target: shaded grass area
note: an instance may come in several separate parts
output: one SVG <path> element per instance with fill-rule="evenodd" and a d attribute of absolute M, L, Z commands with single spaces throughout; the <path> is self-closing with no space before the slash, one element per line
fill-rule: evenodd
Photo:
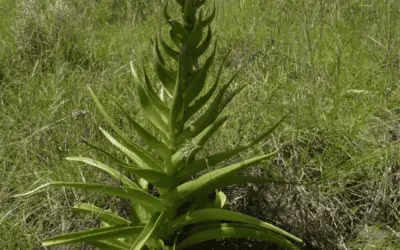
<path fill-rule="evenodd" d="M 309 246 L 319 249 L 375 249 L 384 246 L 395 250 L 399 244 L 399 165 L 400 111 L 399 77 L 400 1 L 261 1 L 225 0 L 216 2 L 218 10 L 214 28 L 219 37 L 219 54 L 214 73 L 228 49 L 232 51 L 223 74 L 225 80 L 236 70 L 250 62 L 235 85 L 248 84 L 246 88 L 228 108 L 230 119 L 219 136 L 207 146 L 206 154 L 211 154 L 249 141 L 263 129 L 290 111 L 290 115 L 271 138 L 262 142 L 251 152 L 242 153 L 243 157 L 277 149 L 285 143 L 277 157 L 261 171 L 249 171 L 250 174 L 284 178 L 288 180 L 311 182 L 304 186 L 287 186 L 279 184 L 234 187 L 227 190 L 233 208 L 274 223 L 305 240 Z M 161 0 L 142 5 L 137 1 L 55 1 L 28 0 L 18 1 L 0 0 L 0 184 L 0 249 L 38 249 L 42 238 L 62 232 L 77 230 L 94 225 L 90 217 L 82 218 L 71 211 L 74 202 L 93 201 L 99 206 L 119 209 L 124 215 L 124 201 L 71 190 L 50 190 L 39 195 L 17 200 L 10 197 L 51 180 L 78 180 L 111 182 L 106 176 L 83 166 L 66 162 L 62 159 L 70 154 L 102 158 L 83 145 L 83 139 L 108 147 L 96 127 L 106 125 L 92 103 L 85 86 L 90 85 L 117 121 L 132 138 L 136 138 L 109 97 L 114 96 L 129 109 L 139 122 L 145 122 L 139 110 L 130 72 L 130 60 L 137 66 L 144 64 L 152 75 L 150 39 L 162 24 L 165 33 L 167 27 L 160 17 Z"/>

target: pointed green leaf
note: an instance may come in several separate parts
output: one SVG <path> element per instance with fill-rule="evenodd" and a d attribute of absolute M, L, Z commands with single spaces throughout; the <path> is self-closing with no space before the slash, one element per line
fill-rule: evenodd
<path fill-rule="evenodd" d="M 108 210 L 105 210 L 101 208 L 91 204 L 81 203 L 76 203 L 73 208 L 73 209 L 83 213 L 89 214 L 113 226 L 120 225 L 128 225 L 132 224 L 132 222 Z"/>
<path fill-rule="evenodd" d="M 143 70 L 143 71 L 145 79 L 145 84 L 147 92 L 146 92 L 148 97 L 150 101 L 156 108 L 160 113 L 162 115 L 162 119 L 166 122 L 170 111 L 167 105 L 161 100 L 159 96 L 154 90 L 149 79 L 146 71 L 144 67 Z"/>
<path fill-rule="evenodd" d="M 209 17 L 208 17 L 203 21 L 202 22 L 202 26 L 205 27 L 210 25 L 210 24 L 213 20 L 215 18 L 216 10 L 215 1 L 214 4 L 213 10 Z"/>
<path fill-rule="evenodd" d="M 198 58 L 205 53 L 209 46 L 210 46 L 212 38 L 211 28 L 209 25 L 207 35 L 203 42 L 196 48 L 193 54 L 194 59 L 195 58 Z"/>
<path fill-rule="evenodd" d="M 133 215 L 135 220 L 137 218 L 138 221 L 143 224 L 147 224 L 151 216 L 151 215 L 150 211 L 143 206 L 139 204 L 136 204 L 132 203 L 132 211 L 135 211 L 133 212 L 132 213 L 132 217 Z"/>
<path fill-rule="evenodd" d="M 133 202 L 141 204 L 156 211 L 162 212 L 166 209 L 166 205 L 163 204 L 159 199 L 140 189 L 125 187 L 117 187 L 107 186 L 103 184 L 80 183 L 74 182 L 50 182 L 23 194 L 16 195 L 13 197 L 18 197 L 32 195 L 37 193 L 43 189 L 47 187 L 64 187 L 77 188 L 92 191 L 99 192 L 108 195 L 117 196 L 123 198 L 129 199 Z"/>
<path fill-rule="evenodd" d="M 157 44 L 154 44 L 153 49 L 153 51 L 154 65 L 157 76 L 162 84 L 164 88 L 170 97 L 171 97 L 174 90 L 175 81 L 176 81 L 175 77 L 173 72 L 169 71 L 162 62 L 163 61 L 162 57 L 157 48 Z"/>
<path fill-rule="evenodd" d="M 184 94 L 184 101 L 186 105 L 189 105 L 195 98 L 199 96 L 205 84 L 208 71 L 210 68 L 212 64 L 216 54 L 216 50 L 217 42 L 216 42 L 212 53 L 207 60 L 201 70 L 197 76 L 193 81 L 188 84 L 185 84 L 185 86 L 188 86 Z"/>
<path fill-rule="evenodd" d="M 171 17 L 168 12 L 168 9 L 169 1 L 166 1 L 166 3 L 163 10 L 163 13 L 166 20 L 170 20 L 171 18 Z"/>
<path fill-rule="evenodd" d="M 187 180 L 191 176 L 203 170 L 209 166 L 213 166 L 225 160 L 246 150 L 260 142 L 263 139 L 272 133 L 284 120 L 289 114 L 286 114 L 274 124 L 259 135 L 252 141 L 244 145 L 229 151 L 222 152 L 206 158 L 195 160 L 190 164 L 186 167 L 181 170 L 177 173 L 176 178 L 178 181 L 182 181 Z"/>
<path fill-rule="evenodd" d="M 223 179 L 221 181 L 220 185 L 226 187 L 226 186 L 237 185 L 252 183 L 257 184 L 263 184 L 272 183 L 288 185 L 309 185 L 313 183 L 311 182 L 303 182 L 285 181 L 284 179 L 280 178 L 268 178 L 251 176 L 233 175 L 235 176 L 230 176 Z"/>
<path fill-rule="evenodd" d="M 106 138 L 117 148 L 126 155 L 126 156 L 137 164 L 139 168 L 145 168 L 155 170 L 159 170 L 163 171 L 164 169 L 162 163 L 147 153 L 144 153 L 140 146 L 135 148 L 131 147 L 136 151 L 132 151 L 127 148 L 120 143 L 113 137 L 110 134 L 100 127 L 101 128 L 99 128 Z"/>
<path fill-rule="evenodd" d="M 209 106 L 203 114 L 194 122 L 182 132 L 182 136 L 185 138 L 190 138 L 195 136 L 198 134 L 208 126 L 214 122 L 222 111 L 221 106 L 222 101 L 223 103 L 223 97 L 228 88 L 240 71 L 239 69 L 234 75 L 220 90 L 213 102 Z"/>
<path fill-rule="evenodd" d="M 186 46 L 189 50 L 197 47 L 201 41 L 203 33 L 202 19 L 203 17 L 203 12 L 200 8 L 199 16 L 197 21 L 193 29 L 186 42 L 185 43 Z"/>
<path fill-rule="evenodd" d="M 174 183 L 171 177 L 167 175 L 163 172 L 158 171 L 144 168 L 140 168 L 123 161 L 117 158 L 108 152 L 101 148 L 97 146 L 91 144 L 87 142 L 84 142 L 88 145 L 96 150 L 100 151 L 106 155 L 114 162 L 118 165 L 118 168 L 121 168 L 127 171 L 136 175 L 138 177 L 142 177 L 137 179 L 139 179 L 143 178 L 152 183 L 155 187 L 160 188 L 170 188 L 173 184 Z M 132 183 L 134 184 L 136 188 L 140 188 L 136 185 L 138 184 Z M 120 178 L 119 181 L 121 181 Z"/>
<path fill-rule="evenodd" d="M 129 139 L 118 127 L 113 120 L 107 113 L 90 87 L 88 87 L 89 91 L 92 96 L 92 97 L 98 108 L 105 118 L 108 123 L 116 133 L 121 139 L 121 140 L 129 146 L 130 150 L 134 150 L 134 151 L 138 158 L 141 158 L 144 162 L 148 164 L 151 163 L 151 164 L 156 163 L 153 167 L 158 167 L 160 166 L 159 162 L 157 165 L 157 160 L 154 160 L 152 155 L 136 143 Z M 116 140 L 112 138 L 115 142 Z"/>
<path fill-rule="evenodd" d="M 188 107 L 186 111 L 185 112 L 184 120 L 186 121 L 202 108 L 210 99 L 214 94 L 214 93 L 218 86 L 223 67 L 231 51 L 229 51 L 225 56 L 221 65 L 218 71 L 216 79 L 213 85 L 208 92 L 199 98 L 195 100 L 194 104 Z"/>
<path fill-rule="evenodd" d="M 141 233 L 137 238 L 133 245 L 131 246 L 131 250 L 141 250 L 148 240 L 152 235 L 155 230 L 162 221 L 164 217 L 165 213 L 160 213 L 162 214 L 156 213 L 158 214 L 154 214 L 150 219 L 148 223 Z"/>
<path fill-rule="evenodd" d="M 292 243 L 286 239 L 275 234 L 271 232 L 264 231 L 246 227 L 245 225 L 237 224 L 233 224 L 221 223 L 220 228 L 215 228 L 206 230 L 190 236 L 184 240 L 177 246 L 177 250 L 183 249 L 206 241 L 223 238 L 251 238 L 277 244 L 288 249 L 296 250 L 300 249 Z"/>
<path fill-rule="evenodd" d="M 169 124 L 170 138 L 172 142 L 172 144 L 175 138 L 175 134 L 183 129 L 184 124 L 183 123 L 184 101 L 183 97 L 183 93 L 182 78 L 183 80 L 182 72 L 183 68 L 181 64 L 184 63 L 180 59 L 178 63 L 179 66 L 177 79 L 175 85 L 175 87 L 172 100 L 171 111 L 169 119 Z"/>
<path fill-rule="evenodd" d="M 164 38 L 160 37 L 161 46 L 162 46 L 166 54 L 175 60 L 178 60 L 179 56 L 179 52 L 170 47 L 163 39 Z"/>
<path fill-rule="evenodd" d="M 142 109 L 143 109 L 144 113 L 148 119 L 154 126 L 156 128 L 161 132 L 161 137 L 162 135 L 164 140 L 167 140 L 168 136 L 168 131 L 167 120 L 163 120 L 163 118 L 158 111 L 154 109 L 154 107 L 145 91 L 142 86 L 138 85 L 137 88 L 140 101 Z"/>
<path fill-rule="evenodd" d="M 194 195 L 211 191 L 215 189 L 220 188 L 218 182 L 228 176 L 232 176 L 245 169 L 271 157 L 277 153 L 273 151 L 273 153 L 256 157 L 219 169 L 215 170 L 200 177 L 194 180 L 186 182 L 171 190 L 166 196 L 165 200 L 170 203 L 177 202 L 181 203 L 186 201 L 189 197 Z"/>
<path fill-rule="evenodd" d="M 186 1 L 184 0 L 184 5 L 182 6 L 183 18 L 185 25 L 191 29 L 192 29 L 196 21 L 196 16 L 197 8 L 193 3 L 195 2 L 191 1 Z"/>
<path fill-rule="evenodd" d="M 121 242 L 117 240 L 111 241 L 107 241 L 104 240 L 100 241 L 92 241 L 87 243 L 98 248 L 102 250 L 129 250 L 130 248 L 130 246 L 128 244 Z"/>
<path fill-rule="evenodd" d="M 164 143 L 160 141 L 151 134 L 133 119 L 125 109 L 117 102 L 115 102 L 118 108 L 122 111 L 129 122 L 137 132 L 142 139 L 153 149 L 165 159 L 170 156 L 169 150 Z"/>
<path fill-rule="evenodd" d="M 65 159 L 69 161 L 75 161 L 82 162 L 95 167 L 106 172 L 111 175 L 115 179 L 122 182 L 122 183 L 128 187 L 134 188 L 138 188 L 138 186 L 132 181 L 124 175 L 118 171 L 110 167 L 103 163 L 93 159 L 85 157 L 66 157 Z"/>
<path fill-rule="evenodd" d="M 167 21 L 170 26 L 173 33 L 177 34 L 183 38 L 186 38 L 188 34 L 188 32 L 184 27 L 182 24 L 177 21 L 172 19 L 168 19 Z"/>
<path fill-rule="evenodd" d="M 217 208 L 206 208 L 193 211 L 190 211 L 186 214 L 179 217 L 171 222 L 171 227 L 173 231 L 175 231 L 183 227 L 191 224 L 207 222 L 208 221 L 227 221 L 244 223 L 249 224 L 266 229 L 275 233 L 279 234 L 292 240 L 299 243 L 302 243 L 302 240 L 283 230 L 271 224 L 250 216 L 240 213 L 223 209 Z"/>
<path fill-rule="evenodd" d="M 192 162 L 199 151 L 219 128 L 223 125 L 228 118 L 228 116 L 226 116 L 218 119 L 212 124 L 203 131 L 198 136 L 193 139 L 193 144 L 196 145 L 196 148 L 192 150 L 188 156 L 189 157 L 185 157 L 187 149 L 183 147 L 183 148 L 174 154 L 172 158 L 172 163 L 174 167 L 174 169 L 178 170 L 184 166 L 185 165 Z M 184 142 L 185 141 L 181 141 L 179 145 Z"/>
<path fill-rule="evenodd" d="M 42 241 L 43 246 L 53 246 L 63 244 L 69 244 L 74 243 L 95 241 L 99 240 L 114 239 L 122 238 L 122 237 L 140 233 L 144 227 L 142 226 L 114 226 L 112 227 L 108 227 L 92 229 L 87 230 L 79 232 L 70 233 L 48 238 Z"/>

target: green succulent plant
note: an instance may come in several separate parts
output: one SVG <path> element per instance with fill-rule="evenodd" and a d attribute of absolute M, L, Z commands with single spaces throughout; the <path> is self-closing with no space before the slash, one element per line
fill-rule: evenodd
<path fill-rule="evenodd" d="M 171 18 L 168 12 L 168 2 L 164 9 L 164 15 L 170 27 L 170 36 L 173 46 L 164 41 L 161 35 L 154 41 L 153 51 L 155 72 L 166 94 L 166 98 L 160 98 L 144 69 L 144 81 L 141 81 L 132 67 L 132 72 L 143 112 L 155 129 L 150 132 L 133 119 L 128 111 L 115 101 L 135 131 L 154 153 L 150 152 L 127 136 L 116 124 L 89 87 L 89 91 L 98 108 L 114 132 L 115 136 L 100 127 L 101 131 L 111 144 L 124 154 L 124 159 L 88 142 L 88 145 L 109 157 L 112 166 L 90 158 L 82 157 L 67 157 L 66 160 L 81 162 L 104 171 L 116 180 L 119 185 L 109 186 L 99 183 L 51 182 L 19 196 L 35 194 L 47 186 L 77 188 L 125 198 L 131 202 L 131 218 L 125 218 L 112 211 L 103 209 L 91 204 L 78 203 L 73 207 L 77 211 L 94 215 L 102 222 L 102 227 L 53 237 L 41 241 L 44 246 L 51 246 L 63 244 L 86 243 L 102 249 L 182 249 L 207 241 L 219 238 L 252 238 L 277 244 L 288 249 L 297 249 L 297 244 L 303 243 L 300 239 L 268 223 L 247 215 L 225 209 L 228 197 L 219 189 L 235 184 L 256 183 L 265 183 L 268 179 L 238 175 L 242 171 L 272 157 L 276 152 L 256 157 L 208 172 L 197 178 L 192 177 L 253 146 L 267 136 L 282 122 L 283 118 L 259 135 L 252 141 L 240 147 L 203 158 L 197 155 L 206 143 L 229 117 L 221 115 L 225 107 L 246 85 L 240 86 L 227 95 L 227 91 L 240 71 L 235 73 L 228 81 L 220 86 L 220 79 L 223 63 L 220 67 L 215 79 L 210 88 L 205 89 L 207 77 L 216 55 L 217 40 L 213 46 L 211 54 L 205 59 L 201 58 L 212 44 L 212 32 L 210 25 L 215 15 L 215 5 L 211 14 L 205 17 L 202 10 L 206 0 L 175 0 L 180 5 L 182 17 L 180 21 Z M 150 194 L 150 185 L 157 189 L 159 195 Z M 128 173 L 136 176 L 134 180 L 128 177 Z M 169 61 L 163 57 L 168 55 Z"/>

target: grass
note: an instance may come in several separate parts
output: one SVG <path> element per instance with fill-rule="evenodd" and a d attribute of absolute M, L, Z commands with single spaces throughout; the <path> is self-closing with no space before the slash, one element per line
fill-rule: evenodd
<path fill-rule="evenodd" d="M 237 68 L 251 62 L 237 82 L 250 84 L 228 108 L 230 119 L 219 137 L 213 140 L 213 148 L 224 149 L 245 142 L 290 110 L 291 115 L 270 139 L 254 149 L 265 153 L 284 145 L 277 158 L 262 171 L 252 173 L 267 176 L 280 176 L 292 181 L 305 181 L 313 183 L 306 186 L 265 185 L 261 187 L 236 187 L 228 191 L 234 208 L 270 221 L 303 238 L 309 245 L 322 249 L 376 249 L 384 246 L 388 249 L 398 249 L 399 240 L 400 120 L 399 64 L 400 56 L 400 1 L 329 1 L 325 0 L 295 1 L 226 0 L 217 2 L 218 11 L 214 29 L 219 36 L 219 55 L 216 66 L 220 64 L 224 52 L 233 49 L 224 73 L 227 78 Z M 96 127 L 105 125 L 84 87 L 89 84 L 124 129 L 129 129 L 110 99 L 109 94 L 120 100 L 142 121 L 133 89 L 129 63 L 150 65 L 149 39 L 155 34 L 160 23 L 160 1 L 150 1 L 156 8 L 145 8 L 140 5 L 117 5 L 114 0 L 82 1 L 0 0 L 0 126 L 0 249 L 38 249 L 42 238 L 62 232 L 76 230 L 92 223 L 90 218 L 76 217 L 70 209 L 75 201 L 92 201 L 101 206 L 124 210 L 123 200 L 112 200 L 89 193 L 66 190 L 49 190 L 41 195 L 18 199 L 10 197 L 51 180 L 109 180 L 101 174 L 86 168 L 78 168 L 62 159 L 69 155 L 96 155 L 80 141 L 86 140 L 107 146 Z M 128 6 L 133 12 L 124 11 Z"/>

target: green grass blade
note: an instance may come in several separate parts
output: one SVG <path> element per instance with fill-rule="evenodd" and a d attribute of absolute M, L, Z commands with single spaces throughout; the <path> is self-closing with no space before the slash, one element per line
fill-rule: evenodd
<path fill-rule="evenodd" d="M 267 232 L 251 228 L 238 224 L 227 224 L 225 223 L 220 225 L 220 228 L 216 228 L 205 230 L 196 234 L 190 236 L 184 240 L 177 246 L 177 250 L 183 249 L 188 247 L 194 245 L 207 241 L 216 239 L 227 238 L 251 238 L 277 244 L 287 249 L 298 250 L 296 249 L 300 249 L 292 243 L 286 239 L 276 235 L 271 232 Z"/>
<path fill-rule="evenodd" d="M 83 213 L 92 215 L 92 216 L 100 219 L 100 220 L 105 222 L 113 226 L 120 225 L 128 225 L 132 224 L 132 222 L 112 212 L 101 208 L 91 204 L 81 203 L 76 203 L 73 208 L 73 209 Z"/>
<path fill-rule="evenodd" d="M 144 226 L 115 226 L 111 227 L 107 227 L 87 230 L 79 232 L 70 233 L 48 238 L 42 241 L 43 246 L 53 246 L 57 245 L 84 242 L 88 242 L 100 240 L 112 239 L 116 239 L 121 238 L 125 236 L 130 236 L 133 234 L 139 234 L 143 230 Z"/>
<path fill-rule="evenodd" d="M 140 168 L 145 168 L 155 170 L 159 170 L 163 171 L 165 169 L 160 161 L 156 159 L 148 153 L 144 153 L 144 148 L 143 150 L 140 146 L 136 147 L 132 147 L 133 151 L 124 146 L 120 143 L 113 137 L 110 134 L 100 127 L 101 131 L 104 135 L 110 142 L 112 144 L 122 152 L 130 159 L 135 162 L 138 166 Z"/>
<path fill-rule="evenodd" d="M 63 187 L 76 188 L 90 191 L 99 192 L 108 195 L 116 196 L 128 199 L 135 203 L 141 204 L 156 211 L 162 212 L 167 208 L 159 199 L 144 191 L 140 189 L 125 187 L 117 187 L 107 186 L 103 184 L 82 183 L 72 182 L 50 182 L 23 194 L 16 195 L 13 197 L 29 196 L 37 193 L 43 189 L 47 187 Z"/>
<path fill-rule="evenodd" d="M 174 231 L 191 224 L 200 223 L 211 221 L 227 221 L 244 223 L 249 224 L 266 229 L 280 235 L 299 243 L 302 243 L 302 240 L 283 230 L 271 224 L 250 216 L 240 213 L 223 209 L 215 208 L 208 208 L 190 211 L 186 214 L 179 217 L 171 222 L 171 227 Z"/>

